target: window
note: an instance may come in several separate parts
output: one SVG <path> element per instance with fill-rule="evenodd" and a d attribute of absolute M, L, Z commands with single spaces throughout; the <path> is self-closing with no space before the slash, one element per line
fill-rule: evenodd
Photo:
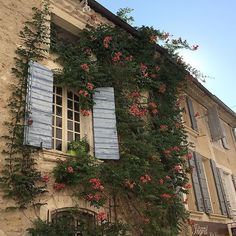
<path fill-rule="evenodd" d="M 71 141 L 80 139 L 80 124 L 79 101 L 79 97 L 74 93 L 64 88 L 54 86 L 53 91 L 53 110 L 52 133 L 52 145 L 53 149 L 65 152 L 67 149 L 68 143 Z"/>
<path fill-rule="evenodd" d="M 86 211 L 77 211 L 73 209 L 67 209 L 65 210 L 56 211 L 56 212 L 52 214 L 52 223 L 64 223 L 71 231 L 71 233 L 67 236 L 83 236 L 87 235 L 88 232 L 92 233 L 95 227 L 96 223 L 95 218 L 95 214 L 91 212 Z"/>

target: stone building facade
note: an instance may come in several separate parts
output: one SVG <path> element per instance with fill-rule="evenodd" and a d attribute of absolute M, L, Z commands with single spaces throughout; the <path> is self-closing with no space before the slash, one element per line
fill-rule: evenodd
<path fill-rule="evenodd" d="M 190 177 L 193 187 L 189 195 L 186 207 L 189 211 L 193 222 L 191 227 L 184 230 L 183 235 L 225 235 L 230 234 L 233 223 L 236 219 L 236 136 L 235 132 L 236 122 L 236 114 L 195 80 L 190 82 L 186 94 L 186 99 L 182 106 L 186 109 L 183 113 L 183 119 L 189 139 L 192 143 L 193 159 L 189 164 L 194 167 L 193 173 Z M 1 7 L 0 14 L 0 106 L 1 110 L 0 121 L 0 130 L 2 134 L 7 132 L 6 127 L 2 124 L 10 118 L 6 105 L 10 94 L 10 87 L 14 80 L 10 70 L 14 65 L 15 50 L 20 43 L 19 33 L 25 21 L 32 18 L 32 7 L 40 8 L 40 0 L 27 0 L 10 1 L 0 0 Z M 72 198 L 70 191 L 56 192 L 49 183 L 49 191 L 38 200 L 43 203 L 48 203 L 38 208 L 32 208 L 6 212 L 5 209 L 15 204 L 11 200 L 3 198 L 3 192 L 0 191 L 0 236 L 19 236 L 26 235 L 25 230 L 32 225 L 32 221 L 39 217 L 44 220 L 51 220 L 55 212 L 79 206 L 83 212 L 94 214 L 99 211 L 84 202 L 78 202 Z M 110 12 L 94 1 L 90 1 L 91 12 L 83 12 L 81 1 L 71 0 L 51 0 L 51 20 L 57 25 L 74 35 L 78 35 L 81 30 L 88 24 L 101 23 L 115 24 L 134 34 L 135 30 L 130 26 L 120 20 Z M 42 173 L 49 176 L 58 158 L 66 158 L 66 154 L 60 151 L 52 150 L 42 150 L 37 158 L 38 167 Z M 92 117 L 81 117 L 80 124 L 80 133 L 81 137 L 86 135 L 92 148 L 93 146 Z M 48 55 L 46 59 L 42 62 L 44 66 L 50 69 L 58 68 L 52 55 Z M 5 142 L 0 139 L 0 151 L 4 148 Z M 0 170 L 4 161 L 2 154 L 0 154 Z M 105 206 L 104 211 L 109 212 L 109 206 Z"/>

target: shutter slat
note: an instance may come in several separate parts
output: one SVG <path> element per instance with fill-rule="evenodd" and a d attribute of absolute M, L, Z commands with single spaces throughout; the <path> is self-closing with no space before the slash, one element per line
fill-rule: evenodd
<path fill-rule="evenodd" d="M 195 152 L 194 154 L 197 170 L 199 181 L 200 184 L 203 197 L 204 204 L 205 208 L 205 212 L 208 213 L 212 213 L 212 209 L 210 197 L 208 189 L 207 182 L 204 171 L 204 169 L 202 161 L 202 157 L 199 153 Z"/>
<path fill-rule="evenodd" d="M 52 111 L 53 89 L 53 75 L 52 71 L 43 66 L 38 63 L 31 61 L 29 65 L 29 73 L 27 86 L 26 107 L 25 127 L 24 132 L 24 144 L 37 147 L 49 148 L 48 149 L 52 148 Z M 32 125 L 28 125 L 27 121 L 30 116 L 33 121 Z"/>
<path fill-rule="evenodd" d="M 93 108 L 93 119 L 94 137 L 94 141 L 95 157 L 99 159 L 107 159 L 116 160 L 120 158 L 119 153 L 119 149 L 117 133 L 116 121 L 115 110 L 114 89 L 111 87 L 106 87 L 102 88 L 97 88 L 93 97 L 95 104 Z"/>
<path fill-rule="evenodd" d="M 193 167 L 193 171 L 191 175 L 192 179 L 193 186 L 195 197 L 197 207 L 198 211 L 202 211 L 203 212 L 204 210 L 204 206 L 202 194 L 200 187 L 199 179 L 197 174 L 197 170 L 194 158 L 194 155 L 193 158 L 189 160 L 189 165 Z"/>
<path fill-rule="evenodd" d="M 217 192 L 219 202 L 220 206 L 221 212 L 223 215 L 228 215 L 227 212 L 226 205 L 224 199 L 222 187 L 220 183 L 220 178 L 221 178 L 218 173 L 217 170 L 216 164 L 214 160 L 211 159 L 210 162 L 211 163 L 211 167 L 214 179 Z"/>
<path fill-rule="evenodd" d="M 186 97 L 187 104 L 190 118 L 192 130 L 193 129 L 196 131 L 198 131 L 197 121 L 196 119 L 194 110 L 192 100 L 188 97 Z"/>
<path fill-rule="evenodd" d="M 211 134 L 212 140 L 215 141 L 216 141 L 224 137 L 223 132 L 221 125 L 220 119 L 219 118 L 218 111 L 216 107 L 211 107 L 213 108 L 208 108 L 207 112 L 208 114 L 208 123 Z"/>

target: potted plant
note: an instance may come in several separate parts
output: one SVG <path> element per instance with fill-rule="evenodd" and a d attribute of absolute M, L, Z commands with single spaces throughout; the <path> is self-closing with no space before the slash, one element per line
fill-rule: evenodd
<path fill-rule="evenodd" d="M 67 153 L 70 155 L 75 156 L 82 156 L 86 155 L 89 151 L 90 148 L 86 138 L 85 136 L 82 140 L 77 140 L 71 141 L 68 145 L 68 149 Z"/>

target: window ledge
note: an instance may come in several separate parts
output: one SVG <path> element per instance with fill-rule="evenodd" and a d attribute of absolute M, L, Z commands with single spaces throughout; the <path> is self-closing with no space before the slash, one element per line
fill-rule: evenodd
<path fill-rule="evenodd" d="M 211 214 L 213 213 L 209 214 L 209 218 L 215 220 L 216 220 L 224 222 L 228 220 L 229 218 L 227 216 L 216 214 Z"/>
<path fill-rule="evenodd" d="M 194 130 L 190 127 L 185 124 L 183 125 L 184 127 L 184 129 L 194 137 L 197 138 L 199 136 L 199 132 L 198 132 Z"/>
<path fill-rule="evenodd" d="M 58 159 L 63 160 L 64 160 L 71 156 L 67 154 L 59 151 L 54 150 L 50 150 L 44 149 L 40 152 L 40 156 L 44 159 L 43 160 L 51 162 L 58 162 Z"/>
<path fill-rule="evenodd" d="M 191 217 L 197 218 L 201 219 L 204 214 L 204 212 L 196 211 L 189 211 Z"/>

